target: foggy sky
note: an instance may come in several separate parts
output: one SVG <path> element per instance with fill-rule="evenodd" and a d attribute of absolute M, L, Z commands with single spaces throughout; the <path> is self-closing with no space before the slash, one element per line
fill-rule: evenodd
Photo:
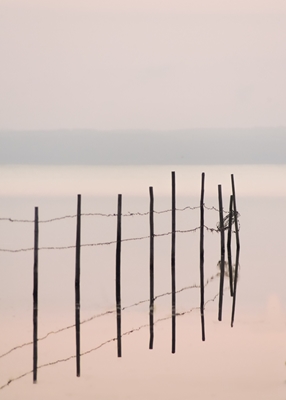
<path fill-rule="evenodd" d="M 0 74 L 0 129 L 114 129 L 168 129 L 259 127 L 286 126 L 285 102 L 286 84 L 285 72 L 286 66 L 286 4 L 284 0 L 262 1 L 251 0 L 236 2 L 221 0 L 200 2 L 196 1 L 133 1 L 48 0 L 0 0 L 0 49 L 1 53 Z"/>

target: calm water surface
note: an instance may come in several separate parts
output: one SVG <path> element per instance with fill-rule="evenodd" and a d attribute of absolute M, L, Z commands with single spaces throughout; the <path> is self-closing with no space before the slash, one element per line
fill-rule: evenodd
<path fill-rule="evenodd" d="M 286 303 L 285 284 L 286 166 L 231 166 L 98 167 L 44 167 L 12 166 L 0 167 L 1 184 L 0 191 L 1 217 L 32 220 L 35 206 L 39 207 L 40 219 L 48 219 L 65 215 L 74 215 L 76 211 L 76 194 L 82 193 L 82 213 L 116 213 L 117 193 L 123 193 L 123 213 L 145 212 L 149 209 L 148 186 L 154 186 L 156 211 L 167 210 L 171 205 L 170 193 L 171 171 L 176 171 L 177 208 L 199 206 L 201 171 L 206 173 L 205 205 L 218 207 L 217 185 L 222 183 L 224 206 L 227 210 L 231 191 L 230 174 L 234 173 L 235 177 L 240 225 L 241 253 L 235 326 L 230 328 L 231 300 L 225 283 L 223 323 L 217 321 L 217 298 L 206 305 L 206 342 L 201 342 L 200 316 L 196 308 L 199 304 L 199 289 L 186 290 L 177 295 L 177 311 L 182 313 L 194 308 L 192 312 L 177 318 L 177 353 L 171 356 L 170 319 L 155 325 L 155 346 L 153 351 L 148 350 L 148 327 L 124 337 L 122 359 L 116 359 L 116 342 L 111 343 L 82 357 L 82 378 L 75 378 L 75 359 L 39 370 L 39 384 L 33 386 L 31 374 L 12 383 L 1 392 L 3 399 L 18 399 L 23 392 L 27 399 L 73 398 L 128 399 L 188 399 L 192 396 L 198 399 L 286 399 L 285 375 L 286 347 L 285 307 Z M 32 339 L 32 281 L 33 251 L 9 253 L 0 251 L 0 291 L 2 327 L 0 354 Z M 66 250 L 41 250 L 39 256 L 39 337 L 49 332 L 74 323 L 74 249 Z M 114 308 L 115 245 L 82 247 L 81 320 Z M 124 242 L 122 249 L 122 305 L 129 305 L 148 298 L 149 294 L 149 240 Z M 199 232 L 177 235 L 176 259 L 177 289 L 199 283 Z M 69 329 L 39 342 L 39 365 L 74 355 L 74 329 Z M 75 217 L 40 225 L 40 247 L 70 246 L 75 244 Z M 116 236 L 116 222 L 115 217 L 90 216 L 82 218 L 82 244 L 88 244 L 114 241 Z M 19 223 L 1 220 L 0 249 L 23 249 L 33 247 L 33 223 Z M 115 315 L 95 319 L 82 325 L 82 353 L 115 336 Z M 155 294 L 170 292 L 170 236 L 155 238 Z M 32 346 L 26 346 L 0 359 L 0 385 L 32 369 Z M 219 235 L 205 231 L 205 279 L 216 274 L 220 252 Z M 149 236 L 148 216 L 123 217 L 123 238 Z M 148 323 L 148 302 L 123 313 L 123 332 Z M 184 230 L 199 227 L 199 210 L 177 211 L 177 230 Z M 165 233 L 171 230 L 170 213 L 155 215 L 155 233 Z M 156 318 L 170 317 L 170 297 L 166 296 L 156 302 Z M 212 300 L 217 293 L 219 282 L 215 278 L 206 288 L 206 300 Z M 211 228 L 216 227 L 218 213 L 213 210 L 205 210 L 206 225 Z"/>

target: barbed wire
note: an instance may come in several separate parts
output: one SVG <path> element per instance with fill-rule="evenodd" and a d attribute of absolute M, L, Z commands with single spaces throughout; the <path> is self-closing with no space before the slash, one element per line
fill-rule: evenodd
<path fill-rule="evenodd" d="M 204 208 L 210 211 L 215 211 L 219 213 L 219 209 L 213 206 L 211 207 L 209 207 L 204 204 L 203 203 Z M 223 212 L 228 214 L 229 212 L 230 211 L 224 210 L 223 211 Z"/>
<path fill-rule="evenodd" d="M 66 246 L 53 246 L 39 247 L 38 250 L 62 250 L 73 249 L 77 246 L 73 245 Z M 103 242 L 91 243 L 81 244 L 81 247 L 92 247 L 112 245 L 117 243 L 115 239 L 114 241 Z M 22 252 L 33 251 L 35 247 L 29 247 L 31 248 L 9 249 L 0 248 L 0 252 L 17 253 Z M 122 239 L 121 242 L 139 241 L 141 240 L 150 239 L 150 235 L 146 236 L 136 237 Z M 199 227 L 183 230 L 176 230 L 175 233 L 188 233 L 195 232 L 200 229 L 200 225 Z M 154 234 L 154 237 L 162 237 L 172 235 L 172 232 L 169 231 L 164 233 Z M 216 232 L 217 233 L 221 231 L 216 228 L 210 228 L 204 224 L 204 228 L 212 233 Z"/>
<path fill-rule="evenodd" d="M 57 334 L 73 328 L 75 327 L 75 324 L 72 324 L 54 331 L 50 331 L 43 336 L 37 339 L 39 341 L 43 341 L 51 335 Z M 112 309 L 114 310 L 109 310 L 92 316 L 86 319 L 85 319 L 80 322 L 81 325 L 89 322 L 93 320 L 107 315 L 116 313 L 116 309 Z M 14 347 L 2 354 L 0 354 L 0 359 L 10 354 L 15 351 L 24 347 L 32 345 L 34 342 L 30 341 Z M 149 303 L 151 299 L 145 299 L 129 305 L 122 307 L 122 311 L 138 306 L 145 303 Z M 195 288 L 199 289 L 201 285 L 195 284 L 188 286 L 186 286 L 176 291 L 176 294 L 180 293 L 186 290 L 195 289 Z M 210 277 L 205 281 L 204 287 L 205 287 L 220 275 L 220 271 Z M 165 292 L 154 297 L 154 301 L 158 299 L 163 297 L 172 295 L 172 292 Z"/>
<path fill-rule="evenodd" d="M 67 215 L 53 218 L 44 220 L 39 220 L 39 223 L 48 223 L 68 219 L 73 219 L 77 217 L 76 213 L 71 215 Z M 19 223 L 34 223 L 34 219 L 16 219 L 9 217 L 0 217 L 0 221 L 5 221 Z M 92 216 L 105 217 L 117 217 L 117 213 L 82 213 L 81 216 L 86 217 Z M 123 217 L 146 216 L 150 214 L 148 210 L 147 212 L 130 212 L 122 214 Z M 182 212 L 188 210 L 195 210 L 200 208 L 200 206 L 188 206 L 181 208 L 176 208 L 176 211 Z M 155 211 L 154 209 L 154 214 L 161 214 L 168 213 L 172 211 L 172 209 L 165 209 L 167 210 Z M 215 207 L 208 207 L 204 204 L 204 208 L 208 210 L 213 210 L 217 212 L 220 211 Z M 228 213 L 229 211 L 223 210 L 224 213 Z"/>
<path fill-rule="evenodd" d="M 38 369 L 40 369 L 69 361 L 77 357 L 75 355 L 71 355 L 71 356 L 53 361 L 38 366 Z M 103 342 L 97 346 L 90 349 L 86 351 L 81 353 L 80 356 L 84 356 L 93 352 L 112 342 L 117 341 L 117 337 L 113 337 Z M 1 390 L 8 386 L 12 383 L 23 378 L 28 375 L 33 373 L 33 369 L 29 371 L 24 373 L 14 378 L 10 378 L 5 384 L 0 387 L 0 391 Z M 121 334 L 121 337 L 128 336 L 135 332 L 137 332 L 145 328 L 149 327 L 149 324 L 143 324 L 136 328 L 127 331 Z M 179 317 L 183 316 L 192 312 L 196 310 L 200 310 L 200 306 L 197 306 L 182 312 L 177 312 L 175 315 Z M 172 314 L 168 316 L 157 319 L 154 323 L 154 325 L 172 318 Z M 205 307 L 209 303 L 214 301 L 219 296 L 218 292 L 214 297 L 210 299 L 205 302 Z"/>

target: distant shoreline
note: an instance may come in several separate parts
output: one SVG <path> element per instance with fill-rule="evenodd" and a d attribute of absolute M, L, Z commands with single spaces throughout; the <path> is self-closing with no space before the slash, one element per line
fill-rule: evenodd
<path fill-rule="evenodd" d="M 286 127 L 273 128 L 223 129 L 199 129 L 163 131 L 139 130 L 98 131 L 94 130 L 12 131 L 0 131 L 0 165 L 24 164 L 29 165 L 149 165 L 213 165 L 246 164 L 286 164 Z"/>

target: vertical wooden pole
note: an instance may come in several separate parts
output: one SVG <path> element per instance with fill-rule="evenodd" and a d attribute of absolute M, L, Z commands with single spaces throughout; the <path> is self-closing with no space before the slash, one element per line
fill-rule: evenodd
<path fill-rule="evenodd" d="M 76 376 L 80 378 L 80 259 L 81 237 L 81 196 L 82 195 L 78 194 L 77 199 L 77 216 L 76 239 L 76 252 L 75 275 L 75 318 L 76 340 Z"/>
<path fill-rule="evenodd" d="M 153 349 L 154 335 L 154 202 L 153 187 L 149 187 L 150 203 L 149 219 L 150 227 L 150 297 L 149 318 L 150 332 L 149 349 Z"/>
<path fill-rule="evenodd" d="M 232 173 L 231 176 L 232 190 L 233 200 L 234 220 L 235 225 L 236 247 L 236 256 L 235 267 L 234 286 L 233 299 L 232 310 L 231 323 L 231 327 L 233 327 L 235 312 L 236 299 L 237 289 L 238 271 L 239 265 L 240 245 L 239 232 L 238 221 L 237 216 L 238 216 L 236 203 L 235 186 L 234 180 L 234 176 Z"/>
<path fill-rule="evenodd" d="M 175 173 L 173 170 L 172 175 L 172 234 L 171 257 L 171 268 L 172 290 L 172 353 L 175 354 L 176 344 L 176 285 L 175 281 L 176 277 L 175 270 L 175 259 L 176 225 L 176 188 L 175 177 Z"/>
<path fill-rule="evenodd" d="M 222 322 L 222 316 L 223 296 L 224 282 L 225 260 L 225 239 L 224 230 L 223 211 L 222 190 L 222 189 L 221 185 L 218 185 L 218 189 L 219 211 L 220 231 L 221 247 L 220 268 L 220 276 L 219 297 L 219 301 L 218 320 Z"/>
<path fill-rule="evenodd" d="M 33 383 L 37 383 L 37 374 L 38 352 L 38 242 L 39 238 L 38 217 L 38 207 L 35 207 L 34 231 L 34 257 L 33 280 Z"/>
<path fill-rule="evenodd" d="M 117 321 L 117 353 L 118 357 L 122 357 L 121 336 L 121 227 L 122 205 L 122 196 L 120 193 L 118 196 L 117 223 L 117 235 L 116 258 L 116 299 Z"/>
<path fill-rule="evenodd" d="M 231 194 L 230 198 L 229 209 L 229 220 L 228 229 L 227 248 L 228 258 L 229 276 L 230 296 L 233 297 L 233 281 L 232 262 L 231 242 L 232 235 L 232 231 L 233 211 L 232 213 L 233 205 L 233 197 Z"/>
<path fill-rule="evenodd" d="M 200 211 L 200 305 L 201 321 L 202 337 L 202 341 L 205 341 L 205 331 L 204 308 L 204 195 L 205 177 L 205 173 L 202 173 L 201 184 L 201 188 Z"/>

